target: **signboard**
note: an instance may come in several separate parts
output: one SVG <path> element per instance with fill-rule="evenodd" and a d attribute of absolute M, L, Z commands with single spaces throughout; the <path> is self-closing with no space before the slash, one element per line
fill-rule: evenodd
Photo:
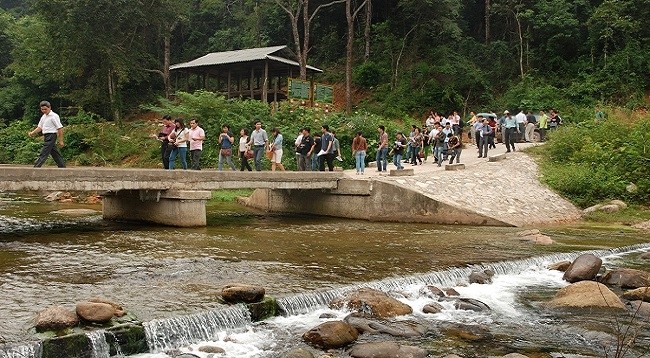
<path fill-rule="evenodd" d="M 304 99 L 308 100 L 311 99 L 311 85 L 310 81 L 306 81 L 297 79 L 289 79 L 289 85 L 288 96 L 289 98 Z"/>
<path fill-rule="evenodd" d="M 333 88 L 334 87 L 316 83 L 315 87 L 314 96 L 316 98 L 314 98 L 316 102 L 325 103 L 333 103 Z"/>

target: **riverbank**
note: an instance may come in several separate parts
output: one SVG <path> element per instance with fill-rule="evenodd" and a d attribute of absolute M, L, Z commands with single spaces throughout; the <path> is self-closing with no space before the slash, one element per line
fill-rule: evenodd
<path fill-rule="evenodd" d="M 339 180 L 338 189 L 330 191 L 303 191 L 298 194 L 287 190 L 256 190 L 246 203 L 250 206 L 272 212 L 320 215 L 376 221 L 415 222 L 425 223 L 525 227 L 545 225 L 554 225 L 579 221 L 582 214 L 581 210 L 540 182 L 538 166 L 535 161 L 521 150 L 534 144 L 518 144 L 519 151 L 506 153 L 505 147 L 501 145 L 491 151 L 488 158 L 478 158 L 475 147 L 470 146 L 464 150 L 461 162 L 465 168 L 461 170 L 446 170 L 444 165 L 439 167 L 430 161 L 414 166 L 404 162 L 405 170 L 388 175 L 395 165 L 389 164 L 387 172 L 378 172 L 372 162 L 363 175 L 357 175 L 355 170 L 344 170 L 345 177 Z"/>

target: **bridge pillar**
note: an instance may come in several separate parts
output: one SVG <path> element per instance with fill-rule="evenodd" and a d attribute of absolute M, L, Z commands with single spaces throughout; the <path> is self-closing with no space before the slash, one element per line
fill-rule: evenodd
<path fill-rule="evenodd" d="M 211 191 L 162 190 L 121 190 L 105 193 L 103 199 L 103 219 L 108 220 L 117 220 L 146 222 L 178 227 L 189 227 L 206 226 L 206 201 L 211 198 Z"/>

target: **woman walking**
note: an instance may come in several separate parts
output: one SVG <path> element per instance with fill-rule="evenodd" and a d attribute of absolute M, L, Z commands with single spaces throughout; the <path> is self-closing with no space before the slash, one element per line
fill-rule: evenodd
<path fill-rule="evenodd" d="M 244 171 L 245 167 L 248 171 L 252 171 L 252 167 L 250 165 L 247 157 L 246 156 L 246 151 L 250 150 L 247 144 L 249 140 L 248 134 L 249 134 L 247 129 L 242 128 L 240 131 L 239 149 L 240 165 L 240 171 Z"/>
<path fill-rule="evenodd" d="M 363 136 L 362 132 L 358 131 L 352 143 L 352 153 L 355 159 L 356 165 L 356 175 L 363 175 L 365 167 L 365 160 L 367 149 L 367 140 Z"/>
<path fill-rule="evenodd" d="M 272 143 L 269 148 L 273 153 L 271 160 L 271 170 L 274 171 L 276 170 L 276 166 L 280 171 L 285 171 L 285 169 L 281 162 L 283 151 L 282 144 L 283 146 L 283 137 L 278 128 L 271 128 L 272 139 Z"/>
<path fill-rule="evenodd" d="M 183 169 L 186 170 L 187 168 L 187 143 L 189 140 L 189 130 L 185 127 L 182 119 L 179 118 L 174 121 L 175 126 L 174 130 L 170 134 L 168 140 L 173 147 L 170 154 L 169 161 L 169 169 L 172 170 L 175 168 L 175 162 L 177 155 L 180 156 L 181 164 Z"/>
<path fill-rule="evenodd" d="M 219 172 L 223 170 L 223 161 L 225 160 L 234 172 L 236 168 L 232 160 L 232 149 L 234 141 L 234 136 L 230 133 L 230 129 L 228 125 L 222 125 L 222 132 L 219 137 L 219 143 L 221 147 L 219 154 L 218 168 Z"/>

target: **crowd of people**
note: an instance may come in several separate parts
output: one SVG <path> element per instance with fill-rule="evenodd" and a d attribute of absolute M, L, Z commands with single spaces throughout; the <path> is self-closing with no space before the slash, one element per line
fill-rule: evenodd
<path fill-rule="evenodd" d="M 376 163 L 378 172 L 386 172 L 390 156 L 397 170 L 403 170 L 405 162 L 413 166 L 421 165 L 431 157 L 434 164 L 440 167 L 444 163 L 459 163 L 465 142 L 476 146 L 479 158 L 487 158 L 489 150 L 496 148 L 496 139 L 499 135 L 508 152 L 516 150 L 515 142 L 532 142 L 537 129 L 538 139 L 543 141 L 547 130 L 554 130 L 563 122 L 557 111 L 551 110 L 548 116 L 542 110 L 538 116 L 529 111 L 526 115 L 523 110 L 514 116 L 507 109 L 500 118 L 493 112 L 476 114 L 471 111 L 469 120 L 464 121 L 456 111 L 446 117 L 436 112 L 431 111 L 422 126 L 412 125 L 408 135 L 398 130 L 391 139 L 383 124 L 377 127 Z M 222 171 L 225 162 L 232 170 L 238 170 L 232 158 L 236 149 L 242 171 L 252 171 L 251 159 L 256 171 L 262 171 L 262 160 L 265 156 L 271 161 L 271 170 L 286 170 L 282 163 L 284 138 L 279 128 L 272 128 L 268 134 L 258 120 L 252 132 L 245 128 L 239 129 L 239 146 L 235 145 L 235 137 L 228 125 L 223 125 L 218 138 L 219 151 L 218 170 Z M 164 116 L 162 131 L 156 136 L 161 142 L 161 153 L 164 169 L 174 169 L 176 158 L 180 158 L 182 168 L 187 169 L 187 148 L 190 153 L 191 169 L 201 170 L 201 154 L 206 135 L 196 119 L 189 120 L 190 128 L 185 127 L 182 119 L 172 120 L 170 116 Z M 341 145 L 334 132 L 324 123 L 318 132 L 312 133 L 311 128 L 301 128 L 293 144 L 297 171 L 334 171 L 334 160 L 342 161 Z M 352 140 L 351 147 L 357 175 L 364 175 L 369 142 L 360 130 Z M 467 140 L 463 139 L 463 132 L 467 131 Z"/>

